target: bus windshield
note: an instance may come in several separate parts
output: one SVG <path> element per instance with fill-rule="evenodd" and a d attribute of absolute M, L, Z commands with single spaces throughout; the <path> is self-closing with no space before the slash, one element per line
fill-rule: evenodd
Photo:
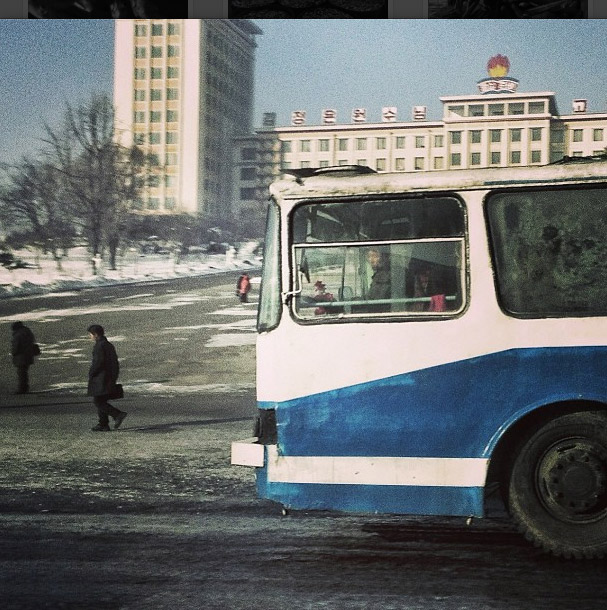
<path fill-rule="evenodd" d="M 296 209 L 292 218 L 294 276 L 297 282 L 294 309 L 296 319 L 321 321 L 379 315 L 414 317 L 451 315 L 460 311 L 464 303 L 462 272 L 463 268 L 465 220 L 464 208 L 456 197 L 443 197 L 355 201 L 332 203 L 303 204 Z"/>

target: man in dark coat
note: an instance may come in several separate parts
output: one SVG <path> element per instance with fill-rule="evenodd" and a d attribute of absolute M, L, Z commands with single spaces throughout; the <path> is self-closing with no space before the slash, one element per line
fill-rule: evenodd
<path fill-rule="evenodd" d="M 12 324 L 12 332 L 11 351 L 13 363 L 17 369 L 18 383 L 18 388 L 15 394 L 24 394 L 29 392 L 29 380 L 28 369 L 34 361 L 34 356 L 36 355 L 35 340 L 33 332 L 21 322 L 17 321 Z"/>
<path fill-rule="evenodd" d="M 116 390 L 116 384 L 119 373 L 119 363 L 115 348 L 107 339 L 102 326 L 95 324 L 88 327 L 89 337 L 95 342 L 92 355 L 92 363 L 89 370 L 88 389 L 88 395 L 92 396 L 98 413 L 99 423 L 91 429 L 95 431 L 109 431 L 109 416 L 114 418 L 114 429 L 118 429 L 128 414 L 120 410 L 108 403 L 108 399 Z"/>

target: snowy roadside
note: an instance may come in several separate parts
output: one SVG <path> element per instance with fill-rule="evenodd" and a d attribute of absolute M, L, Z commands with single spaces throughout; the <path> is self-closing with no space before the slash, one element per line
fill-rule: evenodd
<path fill-rule="evenodd" d="M 237 253 L 231 248 L 226 254 L 193 254 L 177 258 L 171 254 L 150 254 L 142 255 L 131 249 L 117 259 L 117 270 L 110 270 L 102 261 L 98 268 L 98 275 L 93 275 L 91 259 L 84 248 L 73 248 L 62 262 L 62 270 L 58 269 L 56 264 L 50 255 L 35 257 L 29 251 L 16 251 L 15 256 L 31 265 L 29 268 L 9 270 L 0 266 L 0 299 L 46 294 L 81 289 L 89 287 L 97 287 L 211 274 L 233 270 L 246 270 L 259 269 L 261 265 L 261 258 L 253 254 L 258 245 L 255 240 L 241 245 Z"/>

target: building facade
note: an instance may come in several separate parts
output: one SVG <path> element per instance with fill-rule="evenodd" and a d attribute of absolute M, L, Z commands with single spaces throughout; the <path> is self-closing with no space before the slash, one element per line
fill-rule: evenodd
<path fill-rule="evenodd" d="M 117 20 L 115 28 L 115 61 L 114 96 L 118 137 L 125 146 L 135 144 L 152 157 L 157 169 L 137 206 L 142 212 L 161 214 L 193 214 L 219 222 L 232 219 L 235 212 L 232 194 L 232 144 L 236 137 L 251 133 L 252 123 L 254 81 L 255 37 L 262 32 L 249 20 L 223 20 L 154 19 L 150 20 Z"/>
<path fill-rule="evenodd" d="M 353 124 L 338 125 L 333 122 L 334 115 L 324 124 L 311 125 L 301 124 L 305 113 L 296 111 L 292 115 L 294 125 L 271 128 L 274 139 L 274 168 L 257 175 L 258 181 L 255 185 L 243 178 L 253 175 L 261 166 L 258 161 L 269 138 L 268 128 L 258 131 L 256 136 L 240 142 L 235 157 L 235 196 L 243 210 L 265 206 L 268 186 L 274 176 L 286 170 L 357 164 L 367 166 L 379 172 L 413 172 L 501 167 L 539 166 L 557 161 L 565 156 L 585 156 L 603 154 L 607 146 L 607 113 L 588 113 L 586 100 L 573 100 L 571 114 L 559 115 L 554 92 L 518 92 L 518 81 L 506 76 L 507 70 L 477 82 L 479 94 L 440 97 L 444 113 L 440 121 L 426 121 L 425 107 L 414 107 L 411 122 L 395 121 L 395 109 L 384 109 L 385 123 L 367 123 L 353 111 Z"/>

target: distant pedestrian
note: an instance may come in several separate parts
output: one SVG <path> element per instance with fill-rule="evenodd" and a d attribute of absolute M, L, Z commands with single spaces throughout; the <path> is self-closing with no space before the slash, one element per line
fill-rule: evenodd
<path fill-rule="evenodd" d="M 128 414 L 109 404 L 108 400 L 116 390 L 116 384 L 119 373 L 119 363 L 115 348 L 107 339 L 102 326 L 94 324 L 88 327 L 89 336 L 95 343 L 92 354 L 92 363 L 89 370 L 88 389 L 88 395 L 92 397 L 97 410 L 99 423 L 91 429 L 95 431 L 110 431 L 109 422 L 109 415 L 114 419 L 114 429 L 118 429 Z"/>
<path fill-rule="evenodd" d="M 237 295 L 239 296 L 240 302 L 244 303 L 248 303 L 248 293 L 250 292 L 251 286 L 249 275 L 246 271 L 239 278 L 237 286 Z"/>
<path fill-rule="evenodd" d="M 17 321 L 12 324 L 12 330 L 11 353 L 14 366 L 17 368 L 18 386 L 15 394 L 24 394 L 29 392 L 29 376 L 28 369 L 34 361 L 34 356 L 40 353 L 32 331 L 20 321 Z"/>

